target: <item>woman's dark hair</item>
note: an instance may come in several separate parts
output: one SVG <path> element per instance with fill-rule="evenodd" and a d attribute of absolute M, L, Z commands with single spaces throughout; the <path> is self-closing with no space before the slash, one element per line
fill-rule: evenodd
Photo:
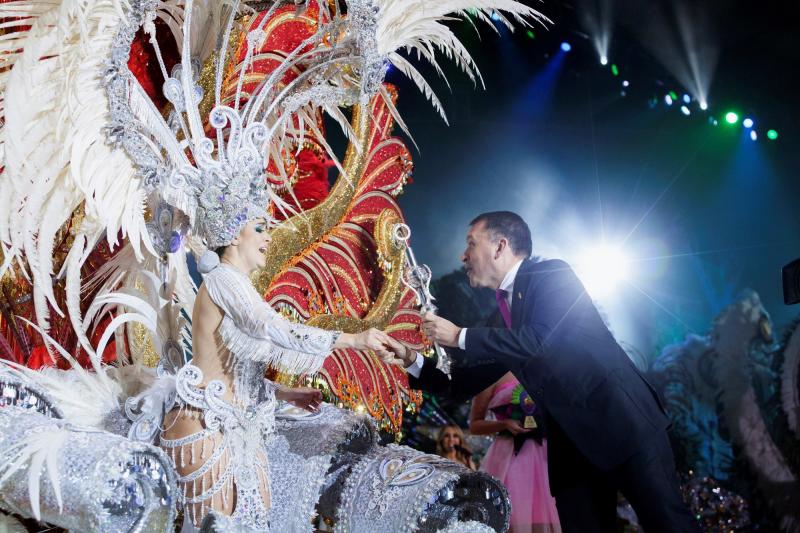
<path fill-rule="evenodd" d="M 532 241 L 530 229 L 523 219 L 515 213 L 508 211 L 497 211 L 484 213 L 478 216 L 469 223 L 471 227 L 483 221 L 486 230 L 491 234 L 493 241 L 502 237 L 507 239 L 512 251 L 516 256 L 520 256 L 528 258 L 532 255 Z"/>
<path fill-rule="evenodd" d="M 213 250 L 221 260 L 224 254 L 224 253 L 228 247 L 229 246 L 222 246 Z"/>

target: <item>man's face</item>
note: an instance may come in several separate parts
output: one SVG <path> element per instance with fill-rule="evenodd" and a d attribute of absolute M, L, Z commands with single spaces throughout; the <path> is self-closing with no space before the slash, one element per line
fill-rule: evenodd
<path fill-rule="evenodd" d="M 486 231 L 484 222 L 482 221 L 470 227 L 466 239 L 466 248 L 461 258 L 464 264 L 471 287 L 485 287 L 494 288 L 492 278 L 493 280 L 495 254 L 497 250 L 497 245 L 492 239 L 492 235 Z"/>

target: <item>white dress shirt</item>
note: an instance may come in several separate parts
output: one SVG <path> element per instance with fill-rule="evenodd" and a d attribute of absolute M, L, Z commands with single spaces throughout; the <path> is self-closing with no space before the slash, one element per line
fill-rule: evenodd
<path fill-rule="evenodd" d="M 512 266 L 505 276 L 498 289 L 506 291 L 506 298 L 510 312 L 512 306 L 514 282 L 520 267 L 523 261 L 520 260 Z M 417 352 L 415 361 L 405 369 L 409 374 L 416 378 L 420 376 L 424 360 L 424 356 Z M 466 334 L 467 328 L 461 328 L 458 338 L 458 347 L 463 350 L 465 349 Z"/>

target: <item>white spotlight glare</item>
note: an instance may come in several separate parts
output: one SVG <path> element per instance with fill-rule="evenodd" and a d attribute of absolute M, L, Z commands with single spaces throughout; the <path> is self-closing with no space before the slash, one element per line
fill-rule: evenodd
<path fill-rule="evenodd" d="M 683 102 L 687 104 L 691 103 L 691 98 L 689 94 L 684 94 L 683 97 Z"/>
<path fill-rule="evenodd" d="M 628 80 L 624 80 L 622 83 L 623 87 L 629 87 L 630 84 Z"/>
<path fill-rule="evenodd" d="M 601 56 L 600 61 L 601 65 L 605 66 L 606 65 L 608 64 L 608 58 L 605 56 Z"/>
<path fill-rule="evenodd" d="M 752 141 L 756 141 L 758 137 L 757 132 L 754 130 L 753 129 L 750 133 L 750 137 Z"/>
<path fill-rule="evenodd" d="M 680 107 L 681 111 L 684 115 L 688 116 L 690 115 L 690 111 L 688 107 L 685 105 L 684 105 Z"/>
<path fill-rule="evenodd" d="M 666 96 L 665 94 L 664 100 L 666 104 L 666 105 L 671 106 L 673 103 L 673 98 L 670 96 L 672 95 L 667 94 Z"/>
<path fill-rule="evenodd" d="M 619 248 L 605 245 L 601 245 L 586 251 L 578 267 L 578 274 L 590 295 L 597 298 L 607 295 L 623 280 L 628 276 L 629 260 Z"/>
<path fill-rule="evenodd" d="M 708 109 L 708 103 L 704 101 L 701 101 L 699 105 L 701 110 L 705 111 L 706 110 Z"/>
<path fill-rule="evenodd" d="M 754 121 L 750 118 L 745 118 L 742 123 L 743 126 L 748 129 L 753 127 L 754 125 Z"/>

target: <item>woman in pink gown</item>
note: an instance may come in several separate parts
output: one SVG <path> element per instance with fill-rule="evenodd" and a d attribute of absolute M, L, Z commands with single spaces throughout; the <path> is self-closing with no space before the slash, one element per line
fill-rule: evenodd
<path fill-rule="evenodd" d="M 477 435 L 497 434 L 479 468 L 500 480 L 507 487 L 512 506 L 510 533 L 561 532 L 560 525 L 554 498 L 550 495 L 547 466 L 547 443 L 542 437 L 540 424 L 534 402 L 512 374 L 508 373 L 473 399 L 470 416 L 470 432 Z"/>

